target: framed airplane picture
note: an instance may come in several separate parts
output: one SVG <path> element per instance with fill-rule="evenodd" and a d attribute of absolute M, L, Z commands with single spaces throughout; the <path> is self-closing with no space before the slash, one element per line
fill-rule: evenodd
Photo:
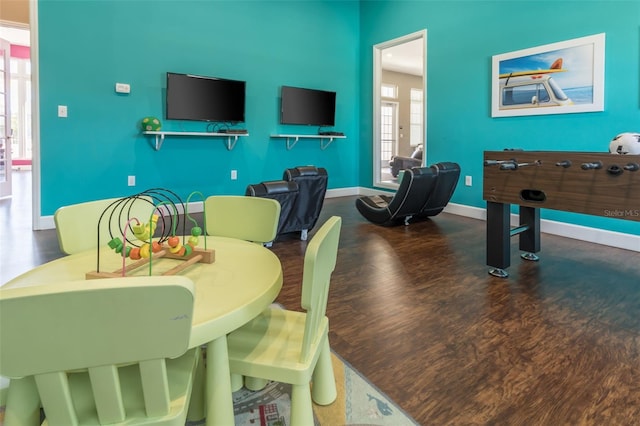
<path fill-rule="evenodd" d="M 605 33 L 594 35 L 492 56 L 492 117 L 499 117 L 604 111 L 604 65 Z"/>

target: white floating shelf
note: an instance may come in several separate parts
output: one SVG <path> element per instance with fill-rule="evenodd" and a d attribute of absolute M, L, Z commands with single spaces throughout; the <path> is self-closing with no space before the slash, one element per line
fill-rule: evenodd
<path fill-rule="evenodd" d="M 155 145 L 154 147 L 156 151 L 160 150 L 166 136 L 180 136 L 203 137 L 226 137 L 227 141 L 226 146 L 228 150 L 232 150 L 235 146 L 239 137 L 245 137 L 250 135 L 247 133 L 226 133 L 204 132 L 193 132 L 171 131 L 143 131 L 142 133 L 145 135 L 155 136 Z"/>
<path fill-rule="evenodd" d="M 272 138 L 286 138 L 287 150 L 292 149 L 297 143 L 301 139 L 320 139 L 320 148 L 323 150 L 327 148 L 335 139 L 344 139 L 347 137 L 343 135 L 321 135 L 299 134 L 276 134 L 269 136 Z"/>

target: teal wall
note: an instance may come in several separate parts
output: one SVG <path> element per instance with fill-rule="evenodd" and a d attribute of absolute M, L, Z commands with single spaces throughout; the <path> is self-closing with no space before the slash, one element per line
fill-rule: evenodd
<path fill-rule="evenodd" d="M 427 29 L 427 162 L 454 161 L 461 165 L 463 175 L 472 175 L 473 187 L 458 186 L 452 201 L 460 204 L 485 208 L 482 196 L 483 151 L 516 147 L 531 150 L 581 151 L 606 152 L 613 136 L 626 131 L 640 132 L 640 1 L 431 1 L 366 1 L 361 3 L 360 61 L 362 65 L 360 124 L 362 141 L 372 140 L 372 69 L 373 55 L 372 46 L 422 29 Z M 606 32 L 605 63 L 605 112 L 501 118 L 491 118 L 491 60 L 494 55 L 586 36 Z M 541 213 L 542 218 L 639 235 L 640 223 L 543 209 Z M 363 186 L 371 186 L 371 163 L 363 161 L 360 166 L 360 181 Z M 371 156 L 371 149 L 363 145 L 361 149 Z"/>
<path fill-rule="evenodd" d="M 358 61 L 359 7 L 358 2 L 312 1 L 104 1 L 100 0 L 72 1 L 40 0 L 38 4 L 40 65 L 41 163 L 42 215 L 52 215 L 59 206 L 91 199 L 123 196 L 154 187 L 166 187 L 185 197 L 194 190 L 206 194 L 243 194 L 247 184 L 280 179 L 285 168 L 311 164 L 328 169 L 330 189 L 358 186 L 358 103 L 360 65 Z M 147 137 L 141 136 L 138 126 L 141 118 L 150 115 L 163 118 L 167 71 L 180 72 L 243 80 L 247 81 L 246 127 L 250 135 L 240 139 L 232 151 L 225 149 L 226 138 L 167 137 L 159 152 L 152 148 Z M 349 138 L 333 142 L 326 150 L 321 150 L 319 140 L 302 140 L 291 150 L 287 150 L 284 139 L 271 139 L 269 135 L 279 133 L 316 133 L 317 127 L 279 125 L 279 92 L 282 84 L 337 91 L 336 129 L 345 133 Z M 163 121 L 163 130 L 206 131 L 206 122 Z M 114 93 L 115 82 L 131 84 L 131 93 L 126 95 Z M 68 105 L 68 118 L 57 118 L 57 105 Z M 137 176 L 136 188 L 127 187 L 127 175 Z M 238 180 L 230 181 L 231 169 L 238 170 Z"/>
<path fill-rule="evenodd" d="M 612 136 L 624 131 L 640 131 L 640 1 L 459 1 L 455 0 L 391 1 L 175 1 L 38 0 L 40 80 L 42 215 L 51 215 L 59 206 L 91 199 L 119 196 L 157 186 L 169 188 L 184 196 L 195 190 L 208 194 L 242 194 L 247 184 L 279 178 L 285 168 L 309 163 L 329 169 L 329 188 L 372 187 L 372 45 L 427 28 L 427 120 L 428 162 L 453 161 L 460 163 L 464 174 L 474 176 L 473 187 L 459 186 L 452 200 L 456 203 L 482 208 L 482 151 L 516 147 L 532 150 L 605 151 Z M 490 118 L 491 59 L 493 55 L 606 32 L 605 112 L 504 118 Z M 157 153 L 136 126 L 146 115 L 164 116 L 165 71 L 210 75 L 247 81 L 246 126 L 251 136 L 242 139 L 228 152 L 221 139 L 168 137 Z M 302 140 L 290 151 L 283 140 L 268 138 L 273 133 L 315 133 L 315 128 L 279 125 L 278 97 L 281 84 L 337 91 L 336 128 L 348 136 L 320 151 L 318 140 Z M 544 210 L 543 218 L 640 235 L 640 223 Z M 205 123 L 164 121 L 164 130 L 205 131 Z M 131 95 L 115 94 L 115 82 L 131 84 Z M 69 106 L 69 119 L 57 118 L 57 105 Z M 137 175 L 137 188 L 127 187 L 127 175 Z M 238 181 L 229 180 L 230 169 L 238 169 Z"/>

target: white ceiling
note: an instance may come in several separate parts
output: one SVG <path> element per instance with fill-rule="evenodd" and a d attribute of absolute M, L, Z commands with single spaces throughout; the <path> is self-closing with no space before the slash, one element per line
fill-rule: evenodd
<path fill-rule="evenodd" d="M 387 48 L 382 51 L 382 69 L 405 73 L 415 75 L 422 75 L 424 65 L 423 54 L 422 39 L 417 39 L 412 41 L 407 42 L 400 45 Z"/>

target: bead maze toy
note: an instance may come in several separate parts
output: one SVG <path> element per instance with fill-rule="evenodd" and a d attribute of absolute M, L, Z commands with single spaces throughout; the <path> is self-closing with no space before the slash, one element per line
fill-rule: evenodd
<path fill-rule="evenodd" d="M 188 206 L 192 197 L 199 196 L 204 202 L 204 196 L 199 192 L 194 192 L 189 195 L 185 204 L 177 194 L 164 188 L 154 188 L 134 195 L 116 200 L 103 211 L 98 221 L 97 260 L 96 270 L 86 273 L 86 279 L 122 277 L 148 264 L 148 274 L 153 275 L 153 262 L 163 258 L 184 261 L 160 275 L 174 275 L 196 263 L 213 263 L 215 259 L 215 251 L 207 248 L 206 238 L 204 238 L 204 248 L 197 247 L 206 225 L 206 219 L 203 219 L 203 227 L 199 226 L 196 220 L 192 218 L 188 211 Z M 101 271 L 100 264 L 101 249 L 100 232 L 101 226 L 107 226 L 110 239 L 106 245 L 122 258 L 122 267 L 114 271 Z M 132 212 L 141 210 L 140 203 L 148 206 L 151 212 L 147 222 L 143 218 L 132 216 Z M 193 226 L 187 236 L 186 229 L 187 221 L 193 222 Z M 184 220 L 180 221 L 179 211 L 184 212 Z M 176 234 L 181 225 L 182 231 L 180 236 Z"/>

